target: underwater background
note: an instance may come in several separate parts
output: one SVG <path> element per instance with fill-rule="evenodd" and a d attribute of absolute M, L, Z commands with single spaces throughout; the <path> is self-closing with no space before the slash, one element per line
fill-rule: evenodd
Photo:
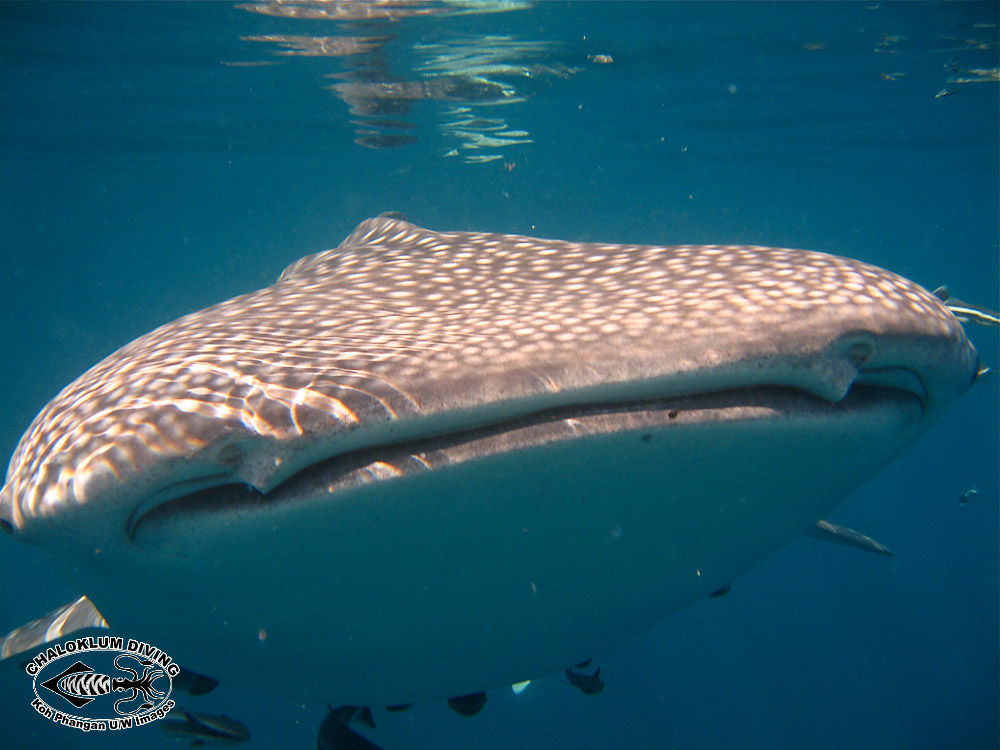
<path fill-rule="evenodd" d="M 61 387 L 111 351 L 164 322 L 228 297 L 267 285 L 297 257 L 337 245 L 361 220 L 391 209 L 430 229 L 505 232 L 570 240 L 657 244 L 726 243 L 803 247 L 863 259 L 995 310 L 998 306 L 998 3 L 639 3 L 397 2 L 381 3 L 0 3 L 0 455 L 9 456 L 33 416 Z M 402 715 L 375 711 L 379 729 L 365 732 L 385 748 L 997 748 L 998 743 L 998 377 L 977 384 L 911 449 L 847 500 L 829 519 L 863 531 L 896 551 L 890 559 L 802 538 L 735 582 L 728 597 L 706 600 L 595 656 L 607 686 L 599 696 L 581 695 L 557 675 L 535 681 L 521 695 L 495 688 L 481 715 L 463 719 L 442 704 L 420 704 Z M 210 695 L 180 701 L 192 710 L 231 715 L 250 726 L 249 748 L 312 748 L 327 707 L 268 696 L 264 674 L 260 686 L 222 686 Z M 0 668 L 0 746 L 166 748 L 179 745 L 154 725 L 116 734 L 87 734 L 50 724 L 31 709 L 31 679 L 10 664 Z M 6 632 L 78 596 L 38 550 L 0 538 L 0 631 Z M 996 329 L 970 330 L 985 365 L 1000 366 Z"/>

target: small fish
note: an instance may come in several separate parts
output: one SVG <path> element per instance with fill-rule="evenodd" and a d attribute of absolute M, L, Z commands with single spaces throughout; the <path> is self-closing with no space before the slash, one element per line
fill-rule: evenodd
<path fill-rule="evenodd" d="M 447 702 L 450 708 L 457 713 L 464 716 L 472 716 L 478 714 L 484 706 L 487 700 L 485 691 L 476 693 L 449 698 Z"/>
<path fill-rule="evenodd" d="M 532 680 L 527 680 L 514 683 L 511 686 L 512 692 L 516 695 L 518 695 L 524 691 L 530 684 Z"/>
<path fill-rule="evenodd" d="M 317 738 L 317 750 L 381 750 L 380 747 L 355 731 L 348 726 L 349 722 L 356 716 L 366 724 L 372 719 L 369 708 L 346 705 L 335 708 L 328 706 L 329 712 L 319 727 Z M 367 718 L 363 715 L 367 709 Z M 374 727 L 374 721 L 369 725 Z"/>
<path fill-rule="evenodd" d="M 731 589 L 731 584 L 725 584 L 725 585 L 714 591 L 709 594 L 709 598 L 718 598 L 723 596 L 729 593 Z"/>
<path fill-rule="evenodd" d="M 945 305 L 960 321 L 988 327 L 1000 327 L 1000 313 L 990 309 L 969 303 L 952 296 L 950 292 L 946 286 L 939 286 L 932 293 L 940 299 Z"/>
<path fill-rule="evenodd" d="M 366 706 L 359 706 L 347 705 L 341 706 L 335 709 L 328 705 L 329 712 L 334 715 L 336 719 L 346 724 L 352 721 L 357 721 L 373 729 L 377 728 L 376 727 L 370 707 Z M 409 704 L 401 708 L 393 707 L 402 710 L 409 707 Z"/>
<path fill-rule="evenodd" d="M 959 495 L 959 504 L 963 506 L 965 505 L 978 496 L 979 492 L 977 488 L 974 485 Z"/>
<path fill-rule="evenodd" d="M 370 728 L 375 729 L 376 727 L 372 713 L 371 708 L 367 706 L 357 707 L 353 718 L 359 721 Z"/>
<path fill-rule="evenodd" d="M 586 694 L 596 694 L 602 691 L 604 687 L 603 681 L 599 679 L 600 671 L 600 667 L 598 667 L 592 676 L 590 675 L 574 672 L 572 668 L 567 668 L 564 673 L 569 683 Z"/>
<path fill-rule="evenodd" d="M 894 556 L 893 552 L 885 545 L 858 531 L 823 520 L 821 520 L 812 528 L 806 532 L 806 535 L 858 549 L 888 556 Z"/>
<path fill-rule="evenodd" d="M 190 740 L 190 746 L 213 745 L 223 746 L 237 744 L 249 740 L 250 734 L 245 725 L 225 715 L 211 715 L 186 711 L 179 707 L 175 707 L 158 723 L 161 729 L 173 738 Z"/>
<path fill-rule="evenodd" d="M 208 693 L 218 685 L 218 680 L 208 676 L 200 674 L 189 669 L 181 668 L 177 676 L 172 678 L 172 685 L 175 690 L 182 690 L 191 695 L 200 695 Z"/>

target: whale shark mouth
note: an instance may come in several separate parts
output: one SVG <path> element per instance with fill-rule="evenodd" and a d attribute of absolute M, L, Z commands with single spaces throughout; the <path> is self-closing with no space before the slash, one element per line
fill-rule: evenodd
<path fill-rule="evenodd" d="M 538 448 L 550 442 L 578 439 L 595 434 L 642 432 L 648 428 L 682 428 L 722 421 L 776 419 L 791 408 L 804 408 L 818 420 L 825 414 L 862 413 L 874 406 L 895 402 L 917 422 L 923 417 L 926 392 L 919 374 L 907 368 L 880 368 L 861 371 L 843 400 L 833 403 L 800 389 L 778 386 L 755 386 L 739 389 L 632 401 L 562 405 L 479 426 L 348 451 L 309 464 L 266 493 L 245 483 L 228 481 L 225 474 L 203 477 L 193 490 L 191 480 L 167 486 L 137 505 L 127 519 L 125 531 L 130 541 L 143 548 L 151 529 L 167 527 L 183 516 L 192 521 L 211 513 L 245 513 L 296 501 L 300 497 L 313 495 L 321 484 L 332 498 L 340 491 L 373 481 L 384 481 L 465 461 L 486 459 L 499 453 Z"/>

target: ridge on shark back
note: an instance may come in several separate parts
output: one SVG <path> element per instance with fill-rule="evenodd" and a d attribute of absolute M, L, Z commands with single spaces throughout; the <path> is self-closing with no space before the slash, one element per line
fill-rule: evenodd
<path fill-rule="evenodd" d="M 186 666 L 217 678 L 252 683 L 266 673 L 270 689 L 347 706 L 388 705 L 467 695 L 560 670 L 715 591 L 822 520 L 844 497 L 908 446 L 981 373 L 975 351 L 945 300 L 892 273 L 862 262 L 815 252 L 752 246 L 648 246 L 566 242 L 500 234 L 430 231 L 389 214 L 363 221 L 339 247 L 293 262 L 273 285 L 182 317 L 122 347 L 62 390 L 32 422 L 12 457 L 0 499 L 0 523 L 13 538 L 45 548 L 89 602 L 59 628 L 39 620 L 1 642 L 6 658 L 102 620 L 156 644 Z M 889 551 L 856 531 L 822 523 L 815 533 L 873 551 Z"/>

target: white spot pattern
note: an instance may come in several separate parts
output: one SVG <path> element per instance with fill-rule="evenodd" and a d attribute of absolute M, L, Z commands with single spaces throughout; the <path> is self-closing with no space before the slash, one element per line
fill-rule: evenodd
<path fill-rule="evenodd" d="M 644 246 L 563 242 L 508 235 L 429 231 L 389 216 L 364 221 L 340 247 L 306 257 L 287 267 L 276 284 L 178 319 L 124 346 L 69 385 L 35 418 L 12 457 L 0 503 L 16 524 L 73 503 L 85 503 L 110 482 L 127 482 L 157 466 L 263 437 L 287 447 L 407 416 L 426 415 L 529 396 L 641 379 L 805 352 L 854 329 L 884 335 L 963 338 L 959 325 L 938 299 L 901 277 L 860 262 L 814 252 L 747 246 Z"/>

